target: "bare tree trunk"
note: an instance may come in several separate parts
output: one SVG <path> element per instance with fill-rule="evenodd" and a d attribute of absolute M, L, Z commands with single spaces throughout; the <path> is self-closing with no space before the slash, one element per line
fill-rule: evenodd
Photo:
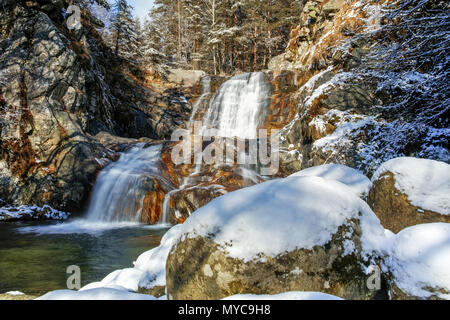
<path fill-rule="evenodd" d="M 217 69 L 216 52 L 216 45 L 214 42 L 213 49 L 213 55 L 214 71 L 214 75 L 217 75 Z M 214 29 L 215 23 L 215 0 L 213 0 L 212 3 L 212 26 Z"/>
<path fill-rule="evenodd" d="M 256 25 L 254 28 L 254 46 L 253 51 L 254 57 L 253 66 L 253 70 L 256 71 L 257 67 L 257 32 L 258 28 Z"/>
<path fill-rule="evenodd" d="M 179 0 L 177 1 L 178 7 L 178 62 L 181 63 L 182 45 L 182 37 L 181 32 L 182 34 L 181 21 L 181 0 Z"/>

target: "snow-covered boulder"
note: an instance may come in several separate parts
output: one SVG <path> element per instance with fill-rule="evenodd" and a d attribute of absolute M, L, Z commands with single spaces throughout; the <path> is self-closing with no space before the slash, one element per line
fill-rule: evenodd
<path fill-rule="evenodd" d="M 393 276 L 392 295 L 392 299 L 450 299 L 450 224 L 446 223 L 431 223 L 414 226 L 407 228 L 398 233 L 393 241 L 392 250 L 386 259 L 386 264 Z"/>
<path fill-rule="evenodd" d="M 238 293 L 273 294 L 289 291 L 307 291 L 322 292 L 349 299 L 366 299 L 375 295 L 366 287 L 365 259 L 385 236 L 385 231 L 368 205 L 355 194 L 352 189 L 340 182 L 319 177 L 294 177 L 274 180 L 230 193 L 213 201 L 197 211 L 182 225 L 175 230 L 177 239 L 167 259 L 166 269 L 167 293 L 169 299 L 219 299 Z M 172 236 L 167 238 L 174 241 Z"/>
<path fill-rule="evenodd" d="M 373 185 L 369 193 L 368 203 L 379 218 L 384 227 L 396 233 L 409 226 L 425 223 L 438 222 L 450 222 L 450 165 L 443 162 L 432 160 L 407 157 L 403 157 L 390 160 L 383 164 L 374 174 L 372 179 Z"/>
<path fill-rule="evenodd" d="M 316 176 L 321 177 L 325 179 L 329 179 L 338 181 L 346 185 L 354 191 L 358 196 L 362 197 L 366 197 L 372 185 L 371 181 L 360 171 L 343 165 L 337 164 L 326 164 L 323 165 L 312 167 L 298 172 L 291 175 L 292 176 Z"/>

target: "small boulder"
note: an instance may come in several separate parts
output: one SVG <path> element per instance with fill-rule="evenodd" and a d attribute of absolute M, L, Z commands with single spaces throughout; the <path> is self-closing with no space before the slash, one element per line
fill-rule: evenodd
<path fill-rule="evenodd" d="M 406 228 L 396 235 L 392 245 L 391 253 L 387 257 L 385 262 L 392 275 L 393 281 L 391 288 L 391 295 L 393 299 L 450 299 L 450 224 L 446 223 L 430 223 Z"/>
<path fill-rule="evenodd" d="M 373 185 L 369 193 L 368 203 L 380 220 L 384 227 L 396 233 L 407 227 L 419 224 L 435 222 L 443 222 L 450 223 L 450 164 L 433 160 L 404 157 L 391 160 L 381 165 L 372 178 Z"/>

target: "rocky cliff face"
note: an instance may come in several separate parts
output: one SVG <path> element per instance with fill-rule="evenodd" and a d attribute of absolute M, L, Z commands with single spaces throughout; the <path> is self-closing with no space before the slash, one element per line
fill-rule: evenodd
<path fill-rule="evenodd" d="M 275 76 L 290 74 L 297 88 L 283 97 L 297 102 L 297 111 L 294 119 L 282 129 L 283 148 L 282 171 L 285 175 L 306 167 L 326 163 L 341 163 L 360 169 L 369 175 L 383 162 L 398 156 L 411 156 L 428 158 L 449 162 L 448 141 L 448 49 L 441 45 L 444 38 L 448 40 L 447 26 L 449 4 L 443 1 L 363 1 L 324 0 L 307 2 L 304 7 L 301 24 L 291 33 L 291 40 L 285 53 L 271 61 L 270 66 Z"/>
<path fill-rule="evenodd" d="M 98 141 L 94 135 L 103 131 L 131 138 L 146 137 L 157 139 L 168 138 L 173 129 L 184 122 L 189 115 L 187 103 L 176 90 L 165 91 L 152 88 L 144 83 L 145 75 L 139 68 L 114 56 L 104 44 L 96 29 L 102 24 L 87 12 L 82 11 L 81 30 L 69 30 L 63 16 L 63 9 L 68 6 L 68 1 L 4 1 L 0 2 L 0 167 L 0 198 L 11 204 L 49 204 L 58 209 L 69 210 L 78 208 L 88 193 L 98 170 L 118 156 Z"/>

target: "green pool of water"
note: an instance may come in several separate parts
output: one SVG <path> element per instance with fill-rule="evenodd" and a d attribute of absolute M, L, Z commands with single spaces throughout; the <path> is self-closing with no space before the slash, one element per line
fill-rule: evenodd
<path fill-rule="evenodd" d="M 139 225 L 124 224 L 120 225 L 97 224 L 86 221 L 71 221 L 60 223 L 53 222 L 43 223 L 0 223 L 0 294 L 9 291 L 19 291 L 32 295 L 40 295 L 52 290 L 67 289 L 66 284 L 67 279 L 70 275 L 66 273 L 67 267 L 71 265 L 78 265 L 81 270 L 81 282 L 82 286 L 92 282 L 99 281 L 114 270 L 133 266 L 133 262 L 142 253 L 159 245 L 161 239 L 168 228 L 152 228 Z"/>

